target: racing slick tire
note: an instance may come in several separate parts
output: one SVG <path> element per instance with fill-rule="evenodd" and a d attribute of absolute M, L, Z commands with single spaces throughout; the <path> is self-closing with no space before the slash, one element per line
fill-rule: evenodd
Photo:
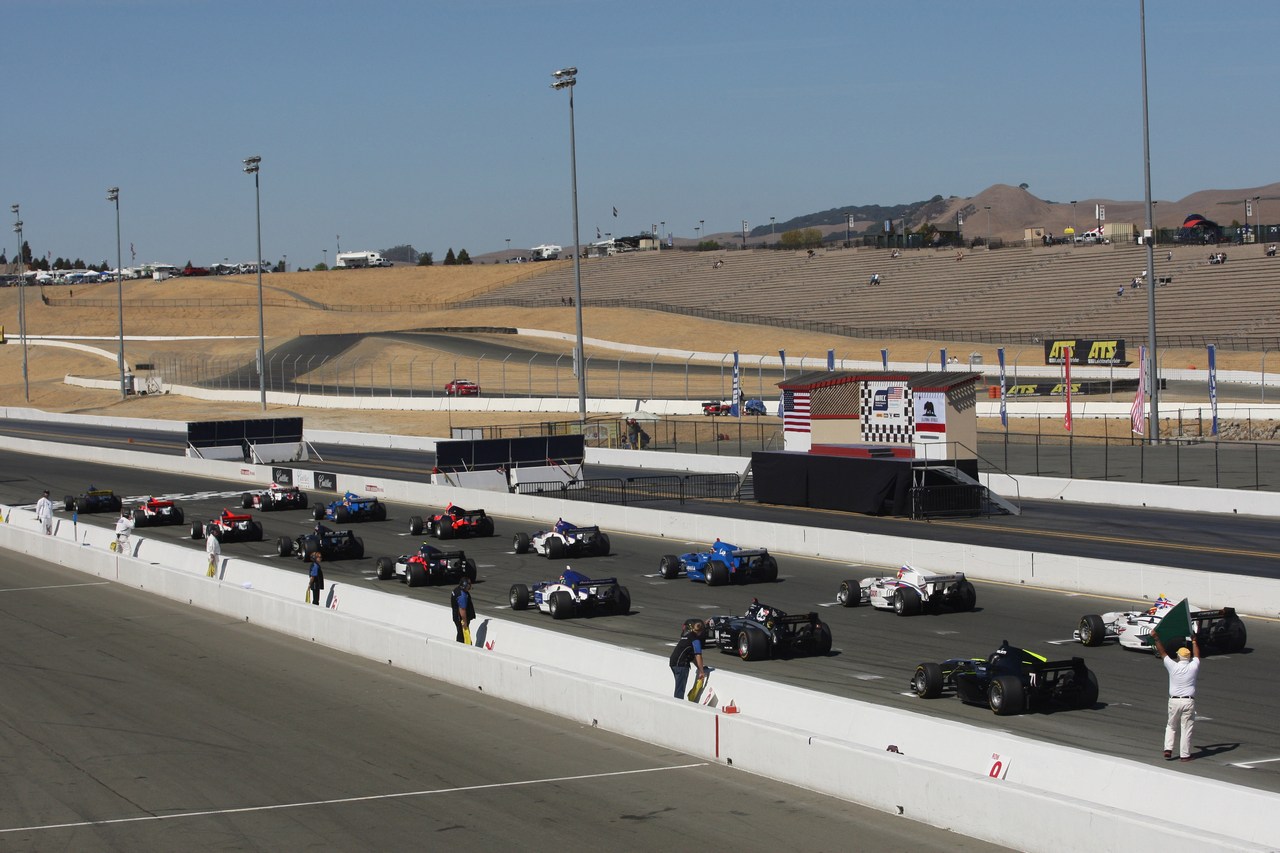
<path fill-rule="evenodd" d="M 477 565 L 474 560 L 468 558 L 464 560 L 463 571 L 464 576 L 473 582 L 477 579 L 478 574 Z"/>
<path fill-rule="evenodd" d="M 374 521 L 385 521 L 387 516 L 386 505 L 379 501 L 374 504 L 372 515 Z"/>
<path fill-rule="evenodd" d="M 64 511 L 69 512 L 73 511 L 76 507 L 76 500 L 74 496 L 70 495 L 66 495 L 64 498 Z"/>
<path fill-rule="evenodd" d="M 513 610 L 524 610 L 528 608 L 530 601 L 530 592 L 527 586 L 523 584 L 515 584 L 510 588 L 509 595 L 509 602 Z"/>
<path fill-rule="evenodd" d="M 312 515 L 313 519 L 319 521 L 325 519 L 326 506 L 322 503 L 315 503 L 312 507 Z"/>
<path fill-rule="evenodd" d="M 919 594 L 915 589 L 903 586 L 898 588 L 894 597 L 894 612 L 900 616 L 911 616 L 918 615 L 922 609 L 922 602 Z"/>
<path fill-rule="evenodd" d="M 285 536 L 277 538 L 277 554 L 281 557 L 287 557 L 292 555 L 294 547 L 294 540 Z"/>
<path fill-rule="evenodd" d="M 409 530 L 410 534 L 416 536 L 421 535 L 424 529 L 423 520 L 421 516 L 415 515 L 410 517 L 409 522 Z"/>
<path fill-rule="evenodd" d="M 1247 630 L 1242 620 L 1235 614 L 1224 618 L 1212 627 L 1209 633 L 1209 642 L 1224 653 L 1234 653 L 1242 651 L 1245 647 L 1247 642 Z"/>
<path fill-rule="evenodd" d="M 395 561 L 391 558 L 386 556 L 377 558 L 376 565 L 377 576 L 379 580 L 389 580 L 393 578 L 395 574 Z"/>
<path fill-rule="evenodd" d="M 261 523 L 255 521 L 251 523 L 249 541 L 259 542 L 264 540 L 264 531 Z"/>
<path fill-rule="evenodd" d="M 912 688 L 916 695 L 921 698 L 930 699 L 939 697 L 942 693 L 944 680 L 941 664 L 930 662 L 918 664 L 912 679 Z"/>
<path fill-rule="evenodd" d="M 1070 707 L 1081 710 L 1092 708 L 1097 703 L 1099 694 L 1099 687 L 1096 675 L 1090 670 L 1086 670 L 1086 678 L 1084 684 L 1076 684 L 1074 674 L 1067 687 L 1071 695 Z"/>
<path fill-rule="evenodd" d="M 406 567 L 406 582 L 409 587 L 427 586 L 430 582 L 430 578 L 424 566 L 420 563 L 410 561 Z"/>
<path fill-rule="evenodd" d="M 477 523 L 477 535 L 484 537 L 490 537 L 495 535 L 495 526 L 492 518 L 486 516 Z"/>
<path fill-rule="evenodd" d="M 1022 713 L 1026 705 L 1026 696 L 1024 687 L 1019 677 L 1010 675 L 1002 675 L 994 678 L 988 687 L 988 704 L 993 713 L 1000 716 L 1008 716 Z"/>
<path fill-rule="evenodd" d="M 549 612 L 553 619 L 562 620 L 570 617 L 573 613 L 574 604 L 572 595 L 568 592 L 564 590 L 557 590 L 551 594 L 549 602 Z"/>
<path fill-rule="evenodd" d="M 769 644 L 768 637 L 761 631 L 743 629 L 738 634 L 735 645 L 739 657 L 746 661 L 766 659 L 769 657 Z"/>
<path fill-rule="evenodd" d="M 442 540 L 453 538 L 454 531 L 451 525 L 442 520 L 436 520 L 433 525 L 433 532 L 435 537 Z"/>
<path fill-rule="evenodd" d="M 177 506 L 174 510 L 175 525 L 182 525 L 185 520 L 185 514 L 183 509 Z"/>
<path fill-rule="evenodd" d="M 777 581 L 778 573 L 778 568 L 776 559 L 771 555 L 765 555 L 759 559 L 757 566 L 758 577 L 761 582 L 771 583 Z"/>
<path fill-rule="evenodd" d="M 253 503 L 252 495 L 248 492 L 246 492 L 241 495 L 241 507 L 245 509 L 251 508 Z"/>
<path fill-rule="evenodd" d="M 1082 617 L 1078 626 L 1081 644 L 1090 647 L 1101 646 L 1106 638 L 1106 626 L 1101 616 L 1090 614 Z"/>
<path fill-rule="evenodd" d="M 836 597 L 836 602 L 843 607 L 857 607 L 861 602 L 861 592 L 859 580 L 846 580 L 842 581 Z"/>
<path fill-rule="evenodd" d="M 530 548 L 530 539 L 528 533 L 520 532 L 514 535 L 513 542 L 513 547 L 516 554 L 525 554 L 529 552 Z"/>
<path fill-rule="evenodd" d="M 625 586 L 617 585 L 612 588 L 610 599 L 613 612 L 619 615 L 626 615 L 630 613 L 631 599 L 629 591 Z"/>
<path fill-rule="evenodd" d="M 191 538 L 195 540 L 201 539 L 205 536 L 203 523 L 199 521 L 193 521 L 191 525 Z"/>
<path fill-rule="evenodd" d="M 76 513 L 81 514 L 87 513 L 89 510 L 89 502 L 85 499 L 81 499 L 77 498 L 74 503 L 74 509 Z"/>
<path fill-rule="evenodd" d="M 825 657 L 830 654 L 833 642 L 832 633 L 829 625 L 825 623 L 819 622 L 816 627 L 813 655 Z"/>
<path fill-rule="evenodd" d="M 352 559 L 362 559 L 364 556 L 364 544 L 362 538 L 358 537 L 353 537 Z"/>
<path fill-rule="evenodd" d="M 611 543 L 607 534 L 602 532 L 595 535 L 591 543 L 591 553 L 595 556 L 608 556 L 611 550 Z"/>
<path fill-rule="evenodd" d="M 349 523 L 351 520 L 351 510 L 345 506 L 340 505 L 334 509 L 334 520 L 340 524 Z"/>
<path fill-rule="evenodd" d="M 565 555 L 566 548 L 564 540 L 556 536 L 548 537 L 545 543 L 546 556 L 550 560 L 562 559 Z"/>
<path fill-rule="evenodd" d="M 134 524 L 135 528 L 147 527 L 149 523 L 149 517 L 140 509 L 135 511 L 136 515 L 134 519 Z"/>
<path fill-rule="evenodd" d="M 123 505 L 122 498 L 118 496 L 114 496 L 110 502 L 110 510 L 118 512 L 121 510 Z"/>
<path fill-rule="evenodd" d="M 717 560 L 709 560 L 705 570 L 706 584 L 709 586 L 727 585 L 730 581 L 730 575 L 729 568 L 723 561 Z"/>
<path fill-rule="evenodd" d="M 959 612 L 971 612 L 976 606 L 977 599 L 976 588 L 967 580 L 961 580 L 955 585 L 950 598 L 953 609 Z"/>
<path fill-rule="evenodd" d="M 674 555 L 664 555 L 660 561 L 660 574 L 665 579 L 674 579 L 678 577 L 681 568 L 679 558 Z"/>

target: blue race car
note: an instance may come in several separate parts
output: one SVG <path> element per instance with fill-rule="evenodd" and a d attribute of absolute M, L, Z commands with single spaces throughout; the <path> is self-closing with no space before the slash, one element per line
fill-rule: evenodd
<path fill-rule="evenodd" d="M 328 504 L 318 503 L 314 504 L 312 510 L 313 518 L 318 521 L 330 520 L 340 523 L 367 521 L 383 521 L 387 518 L 386 506 L 375 497 L 360 496 L 348 491 L 341 499 Z"/>
<path fill-rule="evenodd" d="M 772 582 L 777 580 L 778 573 L 776 560 L 764 549 L 742 549 L 717 539 L 709 551 L 687 553 L 679 556 L 665 555 L 660 560 L 660 575 L 666 579 L 674 579 L 683 574 L 690 580 L 704 582 L 709 586 L 725 585 L 729 583 Z"/>
<path fill-rule="evenodd" d="M 64 499 L 64 508 L 68 513 L 73 511 L 79 514 L 118 511 L 122 508 L 122 499 L 114 494 L 112 490 L 99 489 L 91 485 L 88 490 L 78 496 L 66 495 Z"/>

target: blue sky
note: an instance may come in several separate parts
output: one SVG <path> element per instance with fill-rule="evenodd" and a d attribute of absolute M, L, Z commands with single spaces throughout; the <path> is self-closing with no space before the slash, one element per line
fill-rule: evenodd
<path fill-rule="evenodd" d="M 612 2 L 608 0 L 307 0 L 6 0 L 0 7 L 5 32 L 3 201 L 19 202 L 33 251 L 115 263 L 115 221 L 105 188 L 119 185 L 125 262 L 134 243 L 138 262 L 250 260 L 255 250 L 253 182 L 240 171 L 243 157 L 261 155 L 263 253 L 310 266 L 342 249 L 379 249 L 406 242 L 441 259 L 449 247 L 477 254 L 544 243 L 572 244 L 567 94 L 549 89 L 553 69 L 579 67 L 575 101 L 581 236 L 637 233 L 662 220 L 677 237 L 737 230 L 847 204 L 891 204 L 979 192 L 995 183 L 1026 184 L 1041 199 L 1143 198 L 1138 0 L 1064 3 L 972 2 Z M 1197 190 L 1261 186 L 1278 179 L 1270 163 L 1280 118 L 1274 90 L 1260 84 L 1277 78 L 1280 4 L 1152 0 L 1146 9 L 1154 197 L 1175 200 Z M 0 245 L 12 256 L 17 238 L 8 228 Z"/>

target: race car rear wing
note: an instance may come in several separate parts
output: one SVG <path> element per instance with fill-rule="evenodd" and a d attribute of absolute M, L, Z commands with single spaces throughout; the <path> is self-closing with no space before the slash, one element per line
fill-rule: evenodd
<path fill-rule="evenodd" d="M 757 549 L 738 549 L 731 552 L 731 555 L 736 558 L 747 558 L 751 557 L 764 556 L 768 555 L 767 549 L 761 548 Z"/>
<path fill-rule="evenodd" d="M 1236 608 L 1227 607 L 1216 610 L 1197 611 L 1189 614 L 1190 620 L 1194 622 L 1211 621 L 1227 618 L 1236 617 Z"/>
<path fill-rule="evenodd" d="M 600 532 L 600 528 L 597 526 L 592 526 L 588 527 L 575 527 L 569 528 L 563 532 L 569 535 L 581 535 L 596 534 Z"/>

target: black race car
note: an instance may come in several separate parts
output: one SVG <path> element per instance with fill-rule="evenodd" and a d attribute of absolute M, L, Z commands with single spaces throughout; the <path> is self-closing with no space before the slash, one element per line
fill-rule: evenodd
<path fill-rule="evenodd" d="M 792 615 L 753 599 L 744 616 L 714 616 L 705 620 L 707 633 L 703 644 L 735 652 L 744 660 L 752 660 L 799 655 L 825 656 L 831 652 L 832 636 L 829 626 L 821 621 L 816 612 Z M 691 619 L 685 622 L 686 632 L 695 620 Z"/>
<path fill-rule="evenodd" d="M 1029 711 L 1044 711 L 1055 707 L 1075 709 L 1091 708 L 1097 702 L 1099 690 L 1097 678 L 1080 657 L 1053 662 L 1027 650 L 1009 646 L 1007 640 L 986 659 L 952 659 L 938 663 L 920 663 L 911 680 L 912 690 L 922 698 L 936 698 L 949 689 L 965 703 L 988 706 L 996 715 L 1014 715 Z"/>
<path fill-rule="evenodd" d="M 466 510 L 450 502 L 443 512 L 425 518 L 415 515 L 410 518 L 410 533 L 416 536 L 424 532 L 438 539 L 446 539 L 468 537 L 484 537 L 493 536 L 495 532 L 494 521 L 482 510 Z"/>
<path fill-rule="evenodd" d="M 224 509 L 223 513 L 207 523 L 196 521 L 192 523 L 191 534 L 193 539 L 205 538 L 211 533 L 221 542 L 260 541 L 264 538 L 262 524 L 254 520 L 251 515 L 234 513 L 229 509 Z"/>
<path fill-rule="evenodd" d="M 90 486 L 88 490 L 78 496 L 66 495 L 64 499 L 64 509 L 68 512 L 75 512 L 79 514 L 105 512 L 118 512 L 122 507 L 122 499 L 111 491 Z"/>
<path fill-rule="evenodd" d="M 241 497 L 241 506 L 245 509 L 256 509 L 260 511 L 269 511 L 307 508 L 307 494 L 296 486 L 283 487 L 273 483 L 269 489 L 243 493 Z"/>
<path fill-rule="evenodd" d="M 462 551 L 444 551 L 424 542 L 417 553 L 402 555 L 398 558 L 388 557 L 379 557 L 376 562 L 378 579 L 386 580 L 398 577 L 410 587 L 456 582 L 465 577 L 473 581 L 477 578 L 477 564 Z"/>
<path fill-rule="evenodd" d="M 292 539 L 288 537 L 280 537 L 277 541 L 277 553 L 283 557 L 295 555 L 302 560 L 308 560 L 314 552 L 319 551 L 325 559 L 361 559 L 364 555 L 363 541 L 351 530 L 333 530 L 318 524 L 315 530 Z"/>

